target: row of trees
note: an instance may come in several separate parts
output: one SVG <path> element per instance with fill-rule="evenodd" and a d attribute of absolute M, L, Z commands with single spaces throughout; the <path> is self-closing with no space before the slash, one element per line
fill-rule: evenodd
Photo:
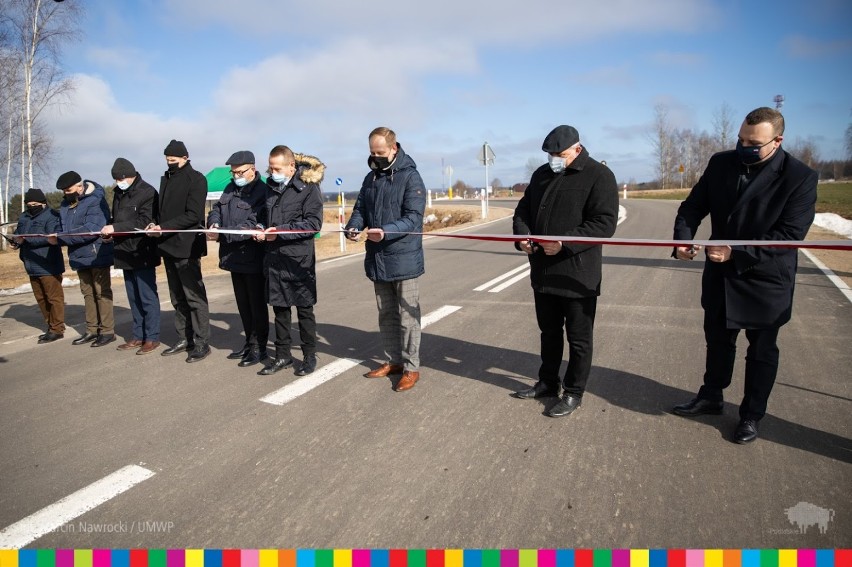
<path fill-rule="evenodd" d="M 648 135 L 653 151 L 656 180 L 654 184 L 659 188 L 691 187 L 698 181 L 710 157 L 717 152 L 732 149 L 735 144 L 740 122 L 726 102 L 714 111 L 712 134 L 705 131 L 697 132 L 690 129 L 676 129 L 671 125 L 668 106 L 661 104 L 655 105 L 653 125 Z M 816 142 L 811 138 L 803 139 L 799 137 L 784 142 L 784 149 L 820 173 L 820 179 L 838 179 L 852 177 L 852 123 L 845 132 L 846 160 L 821 161 Z"/>
<path fill-rule="evenodd" d="M 10 190 L 12 186 L 20 187 L 20 194 L 34 185 L 34 170 L 38 170 L 49 152 L 51 139 L 48 131 L 42 127 L 40 118 L 47 107 L 58 102 L 73 88 L 72 82 L 63 74 L 60 63 L 60 49 L 78 33 L 77 24 L 82 16 L 78 1 L 38 0 L 0 0 L 0 225 L 9 222 Z"/>

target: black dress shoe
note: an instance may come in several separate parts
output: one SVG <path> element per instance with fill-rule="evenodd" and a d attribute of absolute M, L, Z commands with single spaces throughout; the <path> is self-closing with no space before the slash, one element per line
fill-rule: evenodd
<path fill-rule="evenodd" d="M 537 381 L 532 387 L 512 393 L 511 396 L 521 399 L 530 399 L 548 397 L 558 397 L 559 393 L 559 386 L 546 384 L 542 381 Z"/>
<path fill-rule="evenodd" d="M 250 345 L 246 344 L 240 349 L 234 351 L 227 355 L 226 359 L 233 360 L 242 359 L 246 357 L 250 350 Z"/>
<path fill-rule="evenodd" d="M 292 366 L 295 361 L 290 357 L 286 358 L 281 358 L 273 359 L 272 362 L 260 371 L 259 370 L 258 375 L 270 375 Z"/>
<path fill-rule="evenodd" d="M 40 340 L 44 338 L 48 333 L 49 331 L 47 332 L 42 334 L 37 337 L 38 340 Z"/>
<path fill-rule="evenodd" d="M 249 349 L 245 355 L 238 364 L 239 367 L 247 367 L 261 362 L 267 358 L 267 353 L 263 351 L 256 347 Z"/>
<path fill-rule="evenodd" d="M 38 344 L 43 344 L 55 341 L 63 338 L 65 334 L 58 333 L 48 332 L 42 335 L 41 335 L 38 341 Z"/>
<path fill-rule="evenodd" d="M 300 366 L 294 373 L 297 376 L 303 376 L 308 375 L 312 373 L 316 370 L 317 364 L 317 354 L 310 354 L 305 356 L 303 363 Z"/>
<path fill-rule="evenodd" d="M 559 417 L 566 416 L 570 414 L 580 407 L 581 403 L 581 398 L 566 393 L 559 402 L 546 412 L 546 415 L 550 417 Z"/>
<path fill-rule="evenodd" d="M 718 402 L 699 398 L 695 398 L 687 403 L 676 406 L 672 410 L 674 414 L 681 416 L 692 417 L 704 414 L 718 415 L 723 413 L 723 402 Z"/>
<path fill-rule="evenodd" d="M 739 423 L 733 435 L 733 442 L 740 444 L 745 444 L 754 441 L 758 436 L 758 423 L 756 420 L 744 419 L 739 422 Z"/>
<path fill-rule="evenodd" d="M 115 334 L 104 334 L 99 336 L 91 343 L 91 347 L 101 347 L 105 345 L 115 341 L 116 339 Z"/>
<path fill-rule="evenodd" d="M 182 340 L 177 343 L 171 347 L 161 352 L 161 356 L 168 356 L 180 353 L 186 351 L 190 351 L 194 349 L 194 345 L 186 340 Z"/>
<path fill-rule="evenodd" d="M 94 341 L 98 338 L 98 334 L 86 332 L 85 334 L 76 339 L 72 341 L 72 345 L 80 345 L 88 343 Z"/>
<path fill-rule="evenodd" d="M 192 363 L 197 362 L 204 359 L 210 354 L 211 350 L 208 344 L 202 343 L 198 343 L 191 351 L 187 357 L 186 360 L 187 363 Z"/>

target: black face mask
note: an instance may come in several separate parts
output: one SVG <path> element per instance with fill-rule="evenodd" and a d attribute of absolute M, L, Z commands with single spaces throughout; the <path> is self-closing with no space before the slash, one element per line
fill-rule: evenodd
<path fill-rule="evenodd" d="M 168 166 L 168 171 L 169 173 L 173 173 L 177 172 L 180 168 L 180 165 L 177 163 L 169 163 Z"/>
<path fill-rule="evenodd" d="M 389 168 L 391 164 L 391 162 L 388 157 L 382 156 L 368 156 L 368 165 L 373 171 L 380 170 L 385 170 Z"/>
<path fill-rule="evenodd" d="M 33 217 L 39 214 L 44 210 L 45 206 L 41 205 L 36 205 L 38 206 L 28 206 L 26 207 L 28 214 L 32 217 Z"/>
<path fill-rule="evenodd" d="M 64 196 L 65 201 L 72 204 L 77 202 L 79 198 L 79 194 L 75 192 L 76 193 L 72 193 L 66 194 Z"/>

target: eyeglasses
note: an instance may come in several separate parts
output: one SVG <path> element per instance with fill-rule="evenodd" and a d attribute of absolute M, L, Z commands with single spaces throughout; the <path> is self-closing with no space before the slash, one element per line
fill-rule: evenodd
<path fill-rule="evenodd" d="M 244 177 L 246 173 L 247 173 L 253 169 L 253 168 L 254 167 L 250 166 L 241 171 L 237 171 L 231 170 L 231 174 L 235 177 Z"/>

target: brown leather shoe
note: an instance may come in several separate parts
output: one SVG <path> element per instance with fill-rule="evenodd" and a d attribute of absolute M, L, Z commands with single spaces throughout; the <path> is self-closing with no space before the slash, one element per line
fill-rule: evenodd
<path fill-rule="evenodd" d="M 420 374 L 419 371 L 404 371 L 402 377 L 394 389 L 395 391 L 399 392 L 408 390 L 414 387 L 414 386 L 419 379 Z"/>
<path fill-rule="evenodd" d="M 138 339 L 133 338 L 133 339 L 127 341 L 123 344 L 118 346 L 116 350 L 123 351 L 137 349 L 143 345 L 143 341 Z"/>
<path fill-rule="evenodd" d="M 385 363 L 377 368 L 371 371 L 366 373 L 364 376 L 368 378 L 376 378 L 385 377 L 392 374 L 398 374 L 403 373 L 404 368 L 403 365 L 396 365 L 388 363 Z"/>
<path fill-rule="evenodd" d="M 142 355 L 150 353 L 157 349 L 161 343 L 158 341 L 145 341 L 136 353 L 138 355 Z"/>

